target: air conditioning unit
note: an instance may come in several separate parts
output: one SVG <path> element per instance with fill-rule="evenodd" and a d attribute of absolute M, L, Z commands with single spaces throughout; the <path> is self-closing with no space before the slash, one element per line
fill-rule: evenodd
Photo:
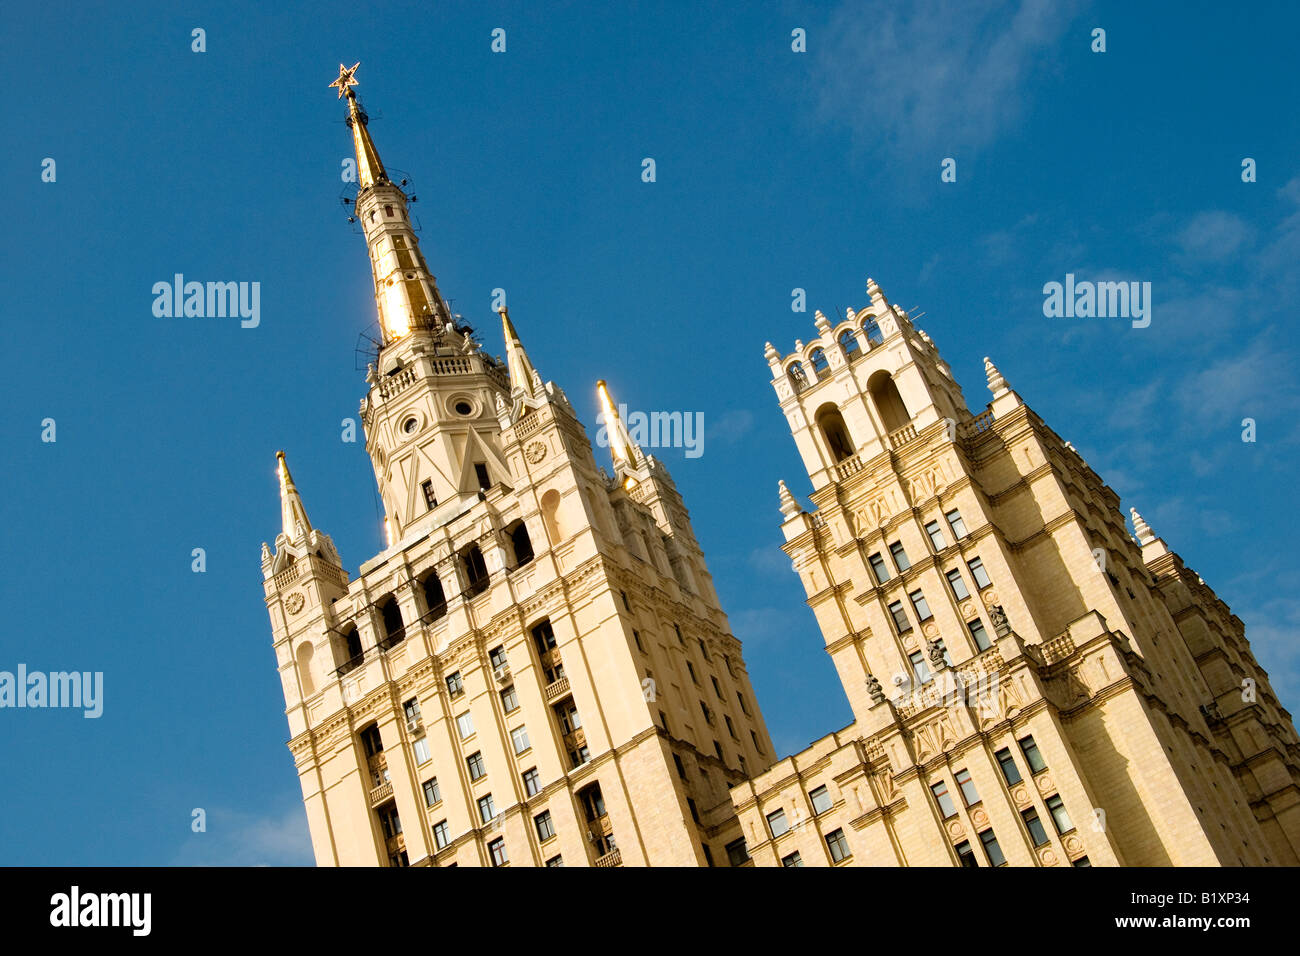
<path fill-rule="evenodd" d="M 503 681 L 510 677 L 510 668 L 508 663 L 504 663 L 494 668 L 494 676 L 499 681 Z"/>
<path fill-rule="evenodd" d="M 407 724 L 408 732 L 415 733 L 420 729 L 421 724 L 421 720 L 419 716 L 408 717 Z"/>

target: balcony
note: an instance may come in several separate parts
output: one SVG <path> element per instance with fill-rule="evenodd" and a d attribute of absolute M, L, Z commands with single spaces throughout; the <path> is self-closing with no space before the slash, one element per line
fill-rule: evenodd
<path fill-rule="evenodd" d="M 889 433 L 889 438 L 890 444 L 893 449 L 899 449 L 917 438 L 918 434 L 914 425 L 908 424 L 899 429 Z"/>
<path fill-rule="evenodd" d="M 404 835 L 400 833 L 386 839 L 386 848 L 389 854 L 392 855 L 405 851 Z"/>
<path fill-rule="evenodd" d="M 615 848 L 608 853 L 598 858 L 595 862 L 595 866 L 598 868 L 621 867 L 622 865 L 620 848 Z"/>
<path fill-rule="evenodd" d="M 853 455 L 835 465 L 835 472 L 838 480 L 844 480 L 860 471 L 864 467 L 859 455 Z"/>
<path fill-rule="evenodd" d="M 547 685 L 544 690 L 544 695 L 547 702 L 551 703 L 559 699 L 569 691 L 569 681 L 567 677 L 562 677 Z"/>
<path fill-rule="evenodd" d="M 369 791 L 369 798 L 371 806 L 373 807 L 392 797 L 393 790 L 391 781 L 387 781 L 373 788 Z"/>

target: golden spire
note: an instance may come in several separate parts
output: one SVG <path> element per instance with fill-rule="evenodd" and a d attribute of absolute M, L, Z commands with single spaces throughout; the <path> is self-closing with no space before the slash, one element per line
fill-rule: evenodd
<path fill-rule="evenodd" d="M 515 329 L 509 317 L 507 308 L 503 305 L 498 311 L 502 319 L 507 361 L 512 391 L 522 390 L 528 397 L 536 397 L 535 382 L 539 377 L 530 361 Z"/>
<path fill-rule="evenodd" d="M 365 112 L 360 108 L 356 96 L 351 87 L 358 85 L 354 74 L 360 66 L 359 61 L 349 69 L 340 62 L 338 78 L 329 86 L 339 90 L 339 98 L 347 97 L 349 110 L 348 124 L 352 130 L 357 161 L 359 188 L 364 189 L 378 182 L 388 182 L 388 177 L 367 128 L 368 118 Z"/>
<path fill-rule="evenodd" d="M 300 495 L 290 474 L 283 450 L 277 452 L 277 471 L 279 476 L 282 511 L 282 531 L 291 540 L 297 540 L 300 534 L 305 535 L 313 529 L 308 518 Z"/>
<path fill-rule="evenodd" d="M 639 451 L 638 447 L 631 437 L 625 425 L 622 421 L 604 380 L 599 380 L 597 386 L 606 433 L 609 439 L 612 456 L 616 467 L 621 463 L 631 467 L 635 466 Z"/>

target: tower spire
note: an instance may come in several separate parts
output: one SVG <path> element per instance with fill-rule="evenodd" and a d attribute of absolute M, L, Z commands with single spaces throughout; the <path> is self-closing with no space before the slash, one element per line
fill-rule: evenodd
<path fill-rule="evenodd" d="M 292 542 L 305 537 L 313 530 L 300 495 L 294 483 L 288 468 L 285 454 L 282 450 L 277 452 L 277 461 L 282 511 L 282 531 Z"/>
<path fill-rule="evenodd" d="M 373 141 L 368 131 L 368 116 L 360 106 L 355 93 L 351 88 L 359 84 L 354 75 L 360 66 L 359 61 L 349 68 L 340 63 L 338 77 L 329 87 L 339 89 L 339 98 L 347 97 L 349 110 L 348 125 L 352 130 L 358 166 L 358 181 L 360 188 L 366 188 L 380 182 L 387 182 L 388 178 Z"/>
<path fill-rule="evenodd" d="M 621 465 L 634 468 L 641 455 L 640 449 L 631 437 L 618 412 L 605 380 L 598 380 L 597 385 L 603 420 L 609 441 L 614 465 L 616 469 Z"/>
<path fill-rule="evenodd" d="M 537 387 L 540 377 L 529 359 L 520 339 L 509 317 L 507 308 L 503 305 L 498 310 L 502 320 L 507 362 L 512 391 L 516 396 L 521 392 L 528 397 L 533 398 L 537 397 Z"/>

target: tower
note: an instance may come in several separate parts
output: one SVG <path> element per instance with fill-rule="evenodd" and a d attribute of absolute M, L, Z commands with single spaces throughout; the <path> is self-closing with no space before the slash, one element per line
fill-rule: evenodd
<path fill-rule="evenodd" d="M 738 818 L 727 847 L 732 861 L 772 865 L 1295 865 L 1300 847 L 1300 750 L 1294 728 L 1251 654 L 1239 621 L 1133 512 L 1137 542 L 1129 534 L 1114 491 L 1026 405 L 991 361 L 984 359 L 991 404 L 974 415 L 932 340 L 868 279 L 869 304 L 834 324 L 818 311 L 815 338 L 788 355 L 766 346 L 773 386 L 812 485 L 808 510 L 782 481 L 778 487 L 784 540 L 854 713 L 854 722 L 732 791 Z"/>
<path fill-rule="evenodd" d="M 264 588 L 285 695 L 291 750 L 300 777 L 317 861 L 322 865 L 706 865 L 721 848 L 716 836 L 733 817 L 728 788 L 771 764 L 772 747 L 736 640 L 721 609 L 684 504 L 663 464 L 636 447 L 615 413 L 609 418 L 614 476 L 598 468 L 588 436 L 562 389 L 538 374 L 506 309 L 500 311 L 506 360 L 491 357 L 449 311 L 421 252 L 401 186 L 390 181 L 368 130 L 368 119 L 354 92 L 356 67 L 342 68 L 334 85 L 346 99 L 359 172 L 355 210 L 369 249 L 382 341 L 361 406 L 361 419 L 384 510 L 388 547 L 349 578 L 330 539 L 312 528 L 282 455 L 279 461 L 284 532 L 263 553 Z M 613 401 L 602 381 L 600 399 L 612 413 Z"/>

